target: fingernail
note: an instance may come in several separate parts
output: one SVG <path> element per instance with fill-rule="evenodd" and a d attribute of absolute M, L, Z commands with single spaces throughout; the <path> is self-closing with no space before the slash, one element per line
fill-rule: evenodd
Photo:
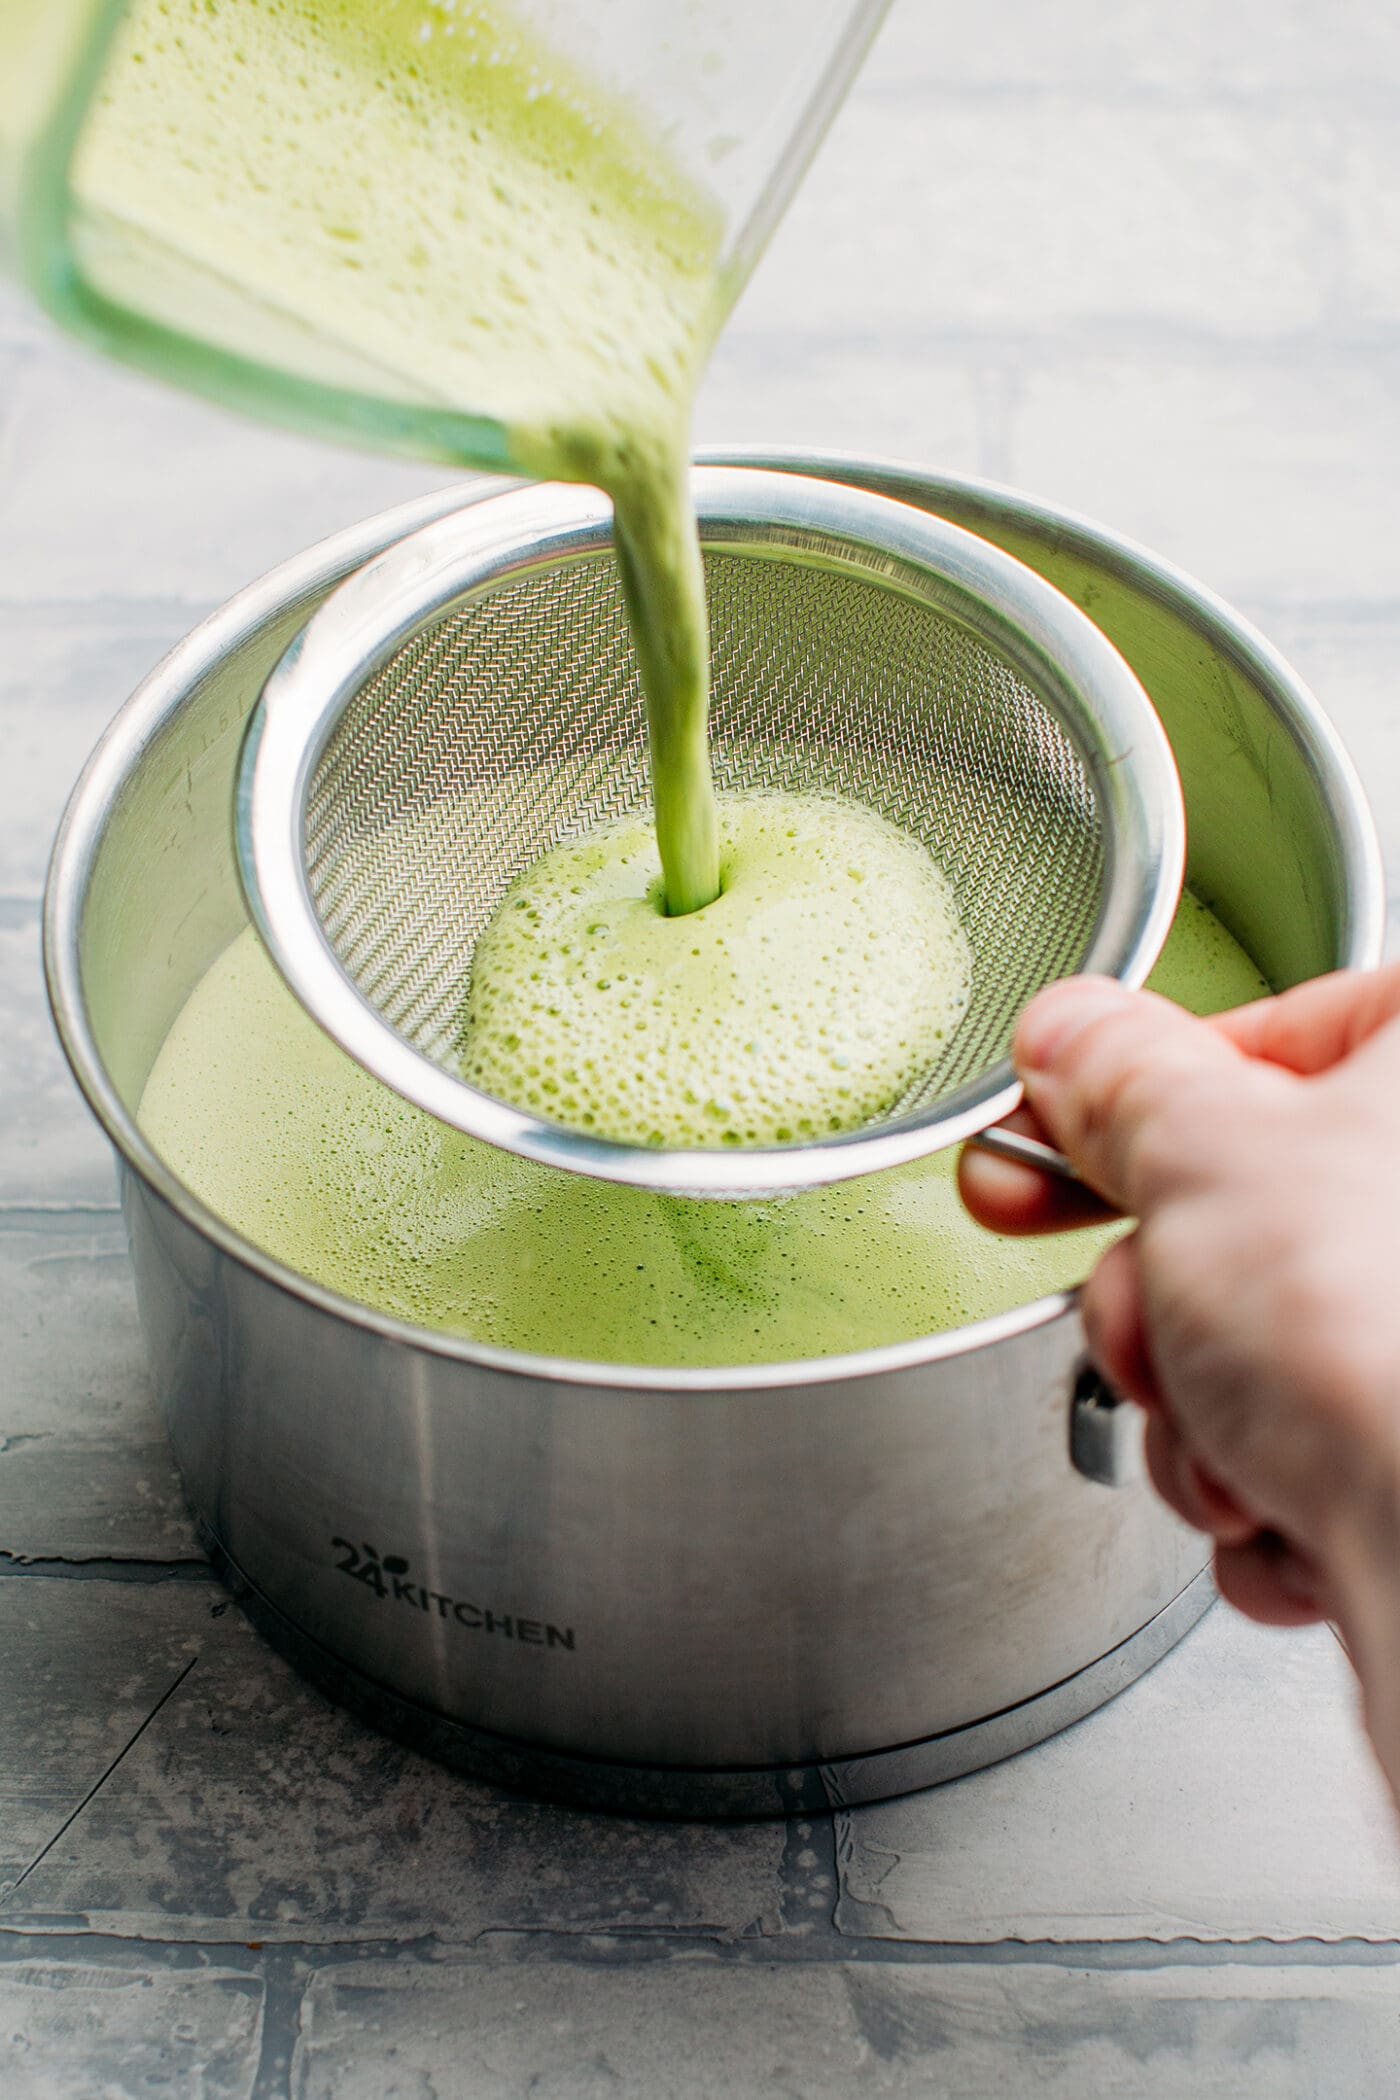
<path fill-rule="evenodd" d="M 1096 1020 L 1131 1003 L 1135 995 L 1115 980 L 1104 978 L 1076 978 L 1054 983 L 1036 996 L 1020 1019 L 1015 1036 L 1013 1057 L 1021 1073 L 1045 1071 L 1057 1061 L 1073 1040 Z"/>

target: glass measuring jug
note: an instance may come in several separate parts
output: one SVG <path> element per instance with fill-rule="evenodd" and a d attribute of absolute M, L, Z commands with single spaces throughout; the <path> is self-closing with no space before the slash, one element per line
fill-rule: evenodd
<path fill-rule="evenodd" d="M 707 349 L 813 153 L 886 8 L 880 0 L 507 0 L 0 0 L 0 254 L 58 324 L 124 361 L 245 410 L 303 429 L 395 451 L 488 467 L 532 470 L 531 331 L 590 327 L 590 306 L 623 330 L 635 258 L 618 272 L 590 253 L 589 185 L 605 186 L 609 233 L 663 246 L 673 287 L 705 305 L 679 332 Z"/>

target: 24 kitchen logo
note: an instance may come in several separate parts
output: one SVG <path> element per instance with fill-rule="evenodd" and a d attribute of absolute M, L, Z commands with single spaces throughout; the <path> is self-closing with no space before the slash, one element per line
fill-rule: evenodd
<path fill-rule="evenodd" d="M 399 1603 L 457 1625 L 466 1631 L 492 1634 L 528 1646 L 573 1652 L 577 1644 L 574 1628 L 496 1610 L 430 1588 L 410 1574 L 410 1561 L 402 1555 L 382 1554 L 370 1543 L 357 1544 L 337 1535 L 331 1541 L 337 1571 L 370 1589 L 378 1599 Z"/>

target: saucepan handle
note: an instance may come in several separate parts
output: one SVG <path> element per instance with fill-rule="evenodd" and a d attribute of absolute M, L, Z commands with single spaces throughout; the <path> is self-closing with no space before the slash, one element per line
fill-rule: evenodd
<path fill-rule="evenodd" d="M 1069 1452 L 1074 1467 L 1085 1478 L 1106 1486 L 1119 1487 L 1136 1475 L 1137 1441 L 1131 1408 L 1120 1399 L 1088 1357 L 1080 1357 L 1071 1382 L 1069 1418 Z M 1048 1171 L 1065 1180 L 1078 1181 L 1065 1155 L 1042 1141 L 995 1125 L 973 1137 L 969 1142 L 994 1155 Z"/>
<path fill-rule="evenodd" d="M 1077 1183 L 1078 1178 L 1065 1155 L 1043 1141 L 1000 1126 L 992 1126 L 972 1136 L 967 1142 L 989 1154 L 1050 1172 L 1063 1179 Z"/>
<path fill-rule="evenodd" d="M 1073 1466 L 1085 1479 L 1110 1487 L 1120 1487 L 1138 1475 L 1138 1442 L 1135 1410 L 1115 1393 L 1089 1358 L 1080 1358 L 1071 1381 L 1069 1415 L 1069 1453 Z"/>

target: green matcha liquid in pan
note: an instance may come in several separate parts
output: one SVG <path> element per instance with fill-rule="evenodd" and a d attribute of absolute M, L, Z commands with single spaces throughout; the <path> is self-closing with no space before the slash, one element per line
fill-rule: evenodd
<path fill-rule="evenodd" d="M 885 9 L 886 0 L 753 0 L 743 9 L 656 4 L 643 14 L 624 0 L 515 0 L 510 6 L 431 0 L 13 0 L 0 24 L 0 195 L 21 269 L 55 317 L 119 354 L 242 406 L 369 443 L 601 486 L 615 502 L 618 553 L 647 704 L 666 909 L 680 915 L 710 903 L 720 886 L 718 829 L 707 748 L 708 649 L 701 568 L 685 483 L 691 400 L 715 333 Z"/>
<path fill-rule="evenodd" d="M 980 1229 L 959 1204 L 952 1153 L 779 1201 L 731 1203 L 655 1195 L 538 1166 L 453 1132 L 372 1079 L 306 1017 L 251 930 L 238 937 L 192 992 L 152 1068 L 138 1113 L 145 1135 L 193 1192 L 248 1240 L 314 1281 L 393 1316 L 489 1344 L 586 1360 L 689 1367 L 799 1360 L 905 1341 L 1011 1309 L 1081 1281 L 1118 1227 L 1035 1239 L 1004 1239 Z M 1266 992 L 1265 981 L 1226 929 L 1188 893 L 1151 981 L 1155 989 L 1202 1014 L 1243 1003 Z"/>

